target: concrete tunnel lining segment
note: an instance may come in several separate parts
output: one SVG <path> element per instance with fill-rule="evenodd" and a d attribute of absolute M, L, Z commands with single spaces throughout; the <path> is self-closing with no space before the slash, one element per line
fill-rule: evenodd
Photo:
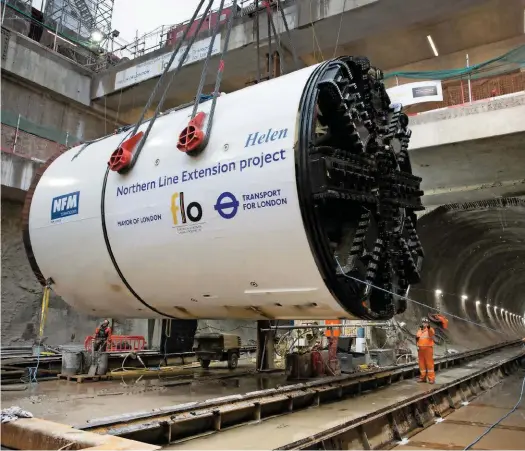
<path fill-rule="evenodd" d="M 421 284 L 410 292 L 410 297 L 425 304 L 501 331 L 508 336 L 524 335 L 525 327 L 521 318 L 525 310 L 525 198 L 511 197 L 474 202 L 443 205 L 419 218 L 418 229 L 426 255 Z M 479 326 L 452 318 L 449 328 L 452 343 L 460 348 L 469 347 L 474 343 L 478 346 L 504 339 L 503 335 Z M 407 323 L 412 325 L 431 310 L 412 305 L 402 317 Z M 501 309 L 517 314 L 519 318 L 502 313 Z M 441 296 L 436 296 L 435 289 L 443 290 Z M 465 300 L 460 299 L 463 294 L 469 297 Z M 476 306 L 476 300 L 481 300 L 480 304 Z"/>

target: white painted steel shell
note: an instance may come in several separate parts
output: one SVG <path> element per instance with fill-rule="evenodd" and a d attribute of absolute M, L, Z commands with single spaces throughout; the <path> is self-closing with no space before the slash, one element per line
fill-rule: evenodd
<path fill-rule="evenodd" d="M 296 185 L 294 146 L 300 98 L 314 66 L 218 98 L 213 128 L 207 148 L 198 156 L 192 157 L 177 150 L 176 145 L 179 133 L 187 124 L 192 108 L 175 111 L 158 118 L 134 168 L 126 176 L 110 171 L 105 196 L 106 223 L 109 242 L 124 277 L 142 300 L 163 314 L 181 318 L 352 318 L 331 295 L 320 274 L 309 245 L 301 216 Z M 54 161 L 45 172 L 35 190 L 29 217 L 29 231 L 34 256 L 44 277 L 54 279 L 53 289 L 73 308 L 98 316 L 148 318 L 161 316 L 137 300 L 123 283 L 110 259 L 101 224 L 101 194 L 108 159 L 126 134 L 122 133 L 91 144 L 78 155 L 80 147 L 69 150 Z M 215 207 L 223 192 L 231 192 L 239 203 L 236 215 L 227 219 L 234 209 Z M 187 223 L 183 226 L 180 214 L 180 196 L 183 192 Z M 79 192 L 77 210 L 72 196 L 62 201 L 59 196 Z M 179 177 L 177 184 L 161 186 L 165 177 Z M 199 209 L 191 202 L 198 202 L 202 208 L 202 219 L 193 223 Z M 214 175 L 212 168 L 218 164 L 229 171 Z M 264 199 L 255 199 L 254 193 L 267 193 Z M 209 110 L 210 102 L 201 104 L 201 111 Z M 135 184 L 147 189 L 132 193 Z M 196 172 L 191 181 L 184 174 Z M 172 200 L 179 209 L 172 210 Z"/>

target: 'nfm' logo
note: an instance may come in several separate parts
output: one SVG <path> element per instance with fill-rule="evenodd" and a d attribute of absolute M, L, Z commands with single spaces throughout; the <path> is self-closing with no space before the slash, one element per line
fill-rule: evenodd
<path fill-rule="evenodd" d="M 79 191 L 75 192 L 56 197 L 52 199 L 51 216 L 51 221 L 52 221 L 78 214 L 79 208 Z"/>
<path fill-rule="evenodd" d="M 195 224 L 201 221 L 203 213 L 201 204 L 197 202 L 191 202 L 186 206 L 183 192 L 176 192 L 171 197 L 171 210 L 174 227 L 180 228 L 179 233 L 191 233 L 200 231 L 201 227 L 202 226 Z"/>

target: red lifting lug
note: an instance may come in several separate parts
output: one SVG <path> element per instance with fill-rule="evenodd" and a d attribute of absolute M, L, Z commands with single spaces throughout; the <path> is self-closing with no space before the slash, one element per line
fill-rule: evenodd
<path fill-rule="evenodd" d="M 130 164 L 132 157 L 134 149 L 144 134 L 142 131 L 123 142 L 112 154 L 109 160 L 108 165 L 110 170 L 115 171 L 119 171 L 125 168 Z"/>
<path fill-rule="evenodd" d="M 202 126 L 204 122 L 205 116 L 206 116 L 204 112 L 199 112 L 188 124 L 188 126 L 180 133 L 177 145 L 177 148 L 181 151 L 187 153 L 192 152 L 196 150 L 201 146 L 204 141 L 205 135 L 202 130 Z"/>

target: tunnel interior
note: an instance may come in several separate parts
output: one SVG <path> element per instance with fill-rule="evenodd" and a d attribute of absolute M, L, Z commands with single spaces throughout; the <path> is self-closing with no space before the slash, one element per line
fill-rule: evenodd
<path fill-rule="evenodd" d="M 415 301 L 465 319 L 469 322 L 450 317 L 448 336 L 452 347 L 458 350 L 477 348 L 505 340 L 525 337 L 525 199 L 513 197 L 458 204 L 444 205 L 420 217 L 418 223 L 418 230 L 425 252 L 425 262 L 422 272 L 422 283 L 411 289 L 409 297 Z M 433 310 L 409 302 L 408 310 L 398 317 L 414 332 L 423 317 Z M 486 327 L 474 324 L 479 323 Z"/>

